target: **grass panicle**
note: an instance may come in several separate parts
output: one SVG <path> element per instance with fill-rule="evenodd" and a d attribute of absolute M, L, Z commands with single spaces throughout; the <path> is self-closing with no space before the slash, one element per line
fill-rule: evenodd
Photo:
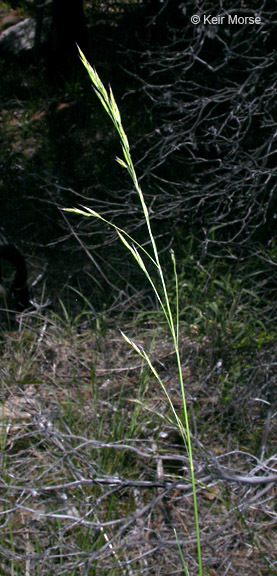
<path fill-rule="evenodd" d="M 160 384 L 170 406 L 184 442 L 188 455 L 190 467 L 190 478 L 193 495 L 193 504 L 197 543 L 197 555 L 199 576 L 202 576 L 202 568 L 200 538 L 198 519 L 196 488 L 191 441 L 185 390 L 182 372 L 182 368 L 178 342 L 179 336 L 178 280 L 174 252 L 171 251 L 174 273 L 176 290 L 175 297 L 176 305 L 175 322 L 172 309 L 155 239 L 152 231 L 149 213 L 142 191 L 139 185 L 132 159 L 128 139 L 123 127 L 120 113 L 111 88 L 107 91 L 95 69 L 89 63 L 79 48 L 80 58 L 90 77 L 95 92 L 105 110 L 111 119 L 119 135 L 124 159 L 117 158 L 117 162 L 128 171 L 140 201 L 149 237 L 152 254 L 147 251 L 133 238 L 125 231 L 105 219 L 97 212 L 87 207 L 80 209 L 69 208 L 65 210 L 89 217 L 95 217 L 115 228 L 121 241 L 133 257 L 147 278 L 160 305 L 170 330 L 175 353 L 182 399 L 183 415 L 183 420 L 178 416 L 166 387 L 152 363 L 149 355 L 124 333 L 122 335 L 127 343 L 133 348 L 136 353 L 144 359 Z M 155 265 L 159 280 L 158 284 L 148 269 L 143 256 Z M 186 567 L 184 572 L 188 574 Z"/>

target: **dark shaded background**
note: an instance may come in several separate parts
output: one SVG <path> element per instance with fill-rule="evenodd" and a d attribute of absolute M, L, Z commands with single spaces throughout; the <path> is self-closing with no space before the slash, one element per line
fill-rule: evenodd
<path fill-rule="evenodd" d="M 112 231 L 103 229 L 98 223 L 63 214 L 61 207 L 89 205 L 120 225 L 134 232 L 139 241 L 147 241 L 139 204 L 130 183 L 113 159 L 121 152 L 118 140 L 109 121 L 92 92 L 89 81 L 79 61 L 76 46 L 77 41 L 106 84 L 111 84 L 120 108 L 144 194 L 151 209 L 152 223 L 161 251 L 173 246 L 181 263 L 187 252 L 187 242 L 192 243 L 195 256 L 204 262 L 214 257 L 239 263 L 255 255 L 264 269 L 269 291 L 276 290 L 271 257 L 275 244 L 276 207 L 275 111 L 274 23 L 276 7 L 272 1 L 230 2 L 194 2 L 155 1 L 135 2 L 68 2 L 59 0 L 51 2 L 10 2 L 11 10 L 8 15 L 2 8 L 2 30 L 7 30 L 12 22 L 32 17 L 35 39 L 29 46 L 19 47 L 14 40 L 8 46 L 1 44 L 1 114 L 3 127 L 1 137 L 1 225 L 10 241 L 16 242 L 28 257 L 32 276 L 45 269 L 51 300 L 70 283 L 93 299 L 96 306 L 116 300 L 122 292 L 130 296 L 145 288 L 143 280 L 124 257 Z M 203 14 L 261 15 L 262 25 L 203 25 Z M 194 13 L 200 16 L 200 25 L 192 25 L 190 18 Z"/>

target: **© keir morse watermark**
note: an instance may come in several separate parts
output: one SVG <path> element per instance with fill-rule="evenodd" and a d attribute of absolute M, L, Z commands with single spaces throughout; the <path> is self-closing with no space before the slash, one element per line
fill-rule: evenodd
<path fill-rule="evenodd" d="M 262 24 L 262 20 L 260 16 L 256 15 L 249 16 L 236 14 L 231 13 L 231 14 L 218 15 L 214 16 L 210 14 L 195 15 L 191 16 L 191 20 L 192 24 L 198 24 L 201 22 L 205 25 L 221 25 L 225 24 L 232 25 L 252 25 L 256 24 L 257 25 Z"/>

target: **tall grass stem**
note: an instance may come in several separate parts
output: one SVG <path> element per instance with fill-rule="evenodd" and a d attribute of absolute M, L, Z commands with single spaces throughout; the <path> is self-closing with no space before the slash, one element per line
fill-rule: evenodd
<path fill-rule="evenodd" d="M 194 472 L 193 458 L 189 423 L 184 382 L 182 372 L 182 367 L 179 348 L 179 315 L 178 292 L 178 279 L 174 252 L 171 251 L 175 281 L 176 303 L 175 322 L 173 315 L 163 271 L 160 261 L 156 242 L 152 231 L 149 213 L 142 191 L 139 185 L 132 159 L 128 139 L 123 127 L 120 113 L 111 88 L 107 91 L 96 71 L 89 63 L 79 48 L 80 58 L 90 77 L 95 92 L 105 110 L 111 119 L 119 135 L 122 148 L 123 158 L 116 159 L 121 166 L 128 171 L 140 200 L 152 250 L 152 255 L 124 230 L 103 218 L 99 213 L 87 207 L 80 209 L 64 209 L 88 217 L 95 217 L 115 228 L 121 241 L 129 251 L 147 278 L 160 305 L 170 331 L 175 352 L 182 400 L 183 415 L 184 423 L 178 415 L 168 392 L 158 373 L 152 363 L 148 354 L 124 333 L 122 335 L 127 343 L 145 360 L 159 383 L 166 397 L 179 429 L 187 451 L 190 469 L 190 479 L 192 487 L 194 515 L 197 543 L 198 574 L 202 576 L 202 563 L 196 489 L 196 482 Z M 158 285 L 146 266 L 143 256 L 150 260 L 157 270 L 159 281 Z M 186 576 L 189 575 L 182 556 L 182 562 Z"/>

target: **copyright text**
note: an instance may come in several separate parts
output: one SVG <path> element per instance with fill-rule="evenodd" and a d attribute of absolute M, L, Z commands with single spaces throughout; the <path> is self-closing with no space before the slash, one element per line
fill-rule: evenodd
<path fill-rule="evenodd" d="M 216 25 L 220 24 L 241 25 L 249 24 L 251 25 L 258 24 L 258 25 L 262 23 L 261 17 L 256 15 L 257 16 L 243 16 L 236 14 L 230 14 L 214 16 L 210 14 L 204 14 L 201 19 L 199 15 L 195 15 L 191 17 L 191 21 L 194 25 L 200 23 L 202 19 L 204 25 Z"/>

